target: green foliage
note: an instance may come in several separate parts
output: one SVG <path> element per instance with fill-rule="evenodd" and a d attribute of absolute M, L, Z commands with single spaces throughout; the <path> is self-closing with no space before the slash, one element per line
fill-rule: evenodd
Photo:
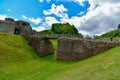
<path fill-rule="evenodd" d="M 119 23 L 118 28 L 117 30 L 113 30 L 106 33 L 100 36 L 95 36 L 96 39 L 102 38 L 115 37 L 120 37 L 120 25 Z"/>
<path fill-rule="evenodd" d="M 31 46 L 29 46 L 27 42 L 22 36 L 15 35 L 1 34 L 0 32 L 0 80 L 120 80 L 119 72 L 120 70 L 120 47 L 117 47 L 102 53 L 87 59 L 81 61 L 75 62 L 59 61 L 55 59 L 54 55 L 52 55 L 44 57 L 38 57 L 34 50 L 33 50 Z M 51 40 L 54 46 L 54 49 L 57 45 L 56 43 L 57 41 L 55 40 Z"/>
<path fill-rule="evenodd" d="M 100 39 L 98 38 L 102 38 L 115 37 L 120 37 L 120 25 L 119 23 L 118 28 L 117 30 L 113 30 L 104 34 L 100 36 L 95 36 L 95 38 Z"/>
<path fill-rule="evenodd" d="M 95 36 L 95 38 L 102 38 L 115 37 L 120 37 L 120 29 L 116 29 L 118 30 L 114 30 L 106 33 L 100 36 Z"/>
<path fill-rule="evenodd" d="M 115 37 L 120 36 L 120 29 L 116 29 L 118 30 L 114 30 L 106 33 L 101 36 L 103 37 Z"/>
<path fill-rule="evenodd" d="M 41 31 L 40 34 L 53 34 L 55 33 L 51 30 L 43 30 L 45 31 Z"/>
<path fill-rule="evenodd" d="M 57 23 L 52 25 L 52 29 L 51 30 L 56 34 L 78 34 L 78 30 L 74 27 L 76 26 L 71 25 L 68 23 L 65 24 Z"/>
<path fill-rule="evenodd" d="M 57 24 L 52 24 L 52 29 L 48 30 L 41 31 L 40 34 L 66 34 L 79 35 L 82 37 L 82 34 L 80 33 L 78 33 L 78 31 L 75 27 L 74 25 L 71 25 L 68 23 L 63 24 L 59 23 L 55 23 Z"/>
<path fill-rule="evenodd" d="M 118 26 L 118 29 L 120 29 L 120 23 Z"/>

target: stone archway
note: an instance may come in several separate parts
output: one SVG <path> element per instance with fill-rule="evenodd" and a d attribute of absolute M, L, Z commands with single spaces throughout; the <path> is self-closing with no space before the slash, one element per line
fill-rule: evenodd
<path fill-rule="evenodd" d="M 20 34 L 20 32 L 18 28 L 15 28 L 14 30 L 14 34 Z"/>

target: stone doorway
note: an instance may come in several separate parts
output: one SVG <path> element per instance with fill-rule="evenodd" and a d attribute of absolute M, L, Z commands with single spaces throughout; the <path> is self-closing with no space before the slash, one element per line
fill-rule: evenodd
<path fill-rule="evenodd" d="M 20 32 L 18 28 L 15 28 L 14 30 L 14 34 L 20 34 Z"/>

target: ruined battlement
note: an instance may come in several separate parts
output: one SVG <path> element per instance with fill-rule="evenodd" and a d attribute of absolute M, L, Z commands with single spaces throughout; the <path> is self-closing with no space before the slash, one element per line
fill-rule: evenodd
<path fill-rule="evenodd" d="M 10 18 L 5 18 L 5 21 L 14 21 L 14 19 Z"/>
<path fill-rule="evenodd" d="M 16 21 L 14 19 L 10 18 L 5 18 L 5 20 L 0 20 L 0 32 L 3 32 L 11 34 L 18 34 L 25 35 L 29 35 L 33 34 L 33 35 L 37 33 L 36 31 L 33 31 L 30 25 L 31 24 L 25 21 L 20 20 Z"/>
<path fill-rule="evenodd" d="M 21 26 L 30 26 L 30 23 L 20 20 L 19 20 L 15 22 L 17 23 L 17 24 Z"/>

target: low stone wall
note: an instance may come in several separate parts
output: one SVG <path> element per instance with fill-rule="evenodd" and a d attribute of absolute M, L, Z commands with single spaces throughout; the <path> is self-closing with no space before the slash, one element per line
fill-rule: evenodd
<path fill-rule="evenodd" d="M 29 44 L 33 46 L 33 47 L 36 51 L 40 57 L 46 56 L 54 53 L 54 48 L 53 50 L 52 43 L 50 41 L 40 37 L 30 36 L 25 38 L 28 40 Z"/>
<path fill-rule="evenodd" d="M 110 42 L 104 42 L 100 41 L 88 40 L 76 38 L 62 38 L 62 37 L 58 39 L 58 43 L 57 54 L 56 56 L 58 60 L 71 60 L 69 61 L 74 60 L 72 61 L 77 60 L 81 60 L 89 57 L 104 51 L 113 47 L 120 45 L 120 43 Z"/>

